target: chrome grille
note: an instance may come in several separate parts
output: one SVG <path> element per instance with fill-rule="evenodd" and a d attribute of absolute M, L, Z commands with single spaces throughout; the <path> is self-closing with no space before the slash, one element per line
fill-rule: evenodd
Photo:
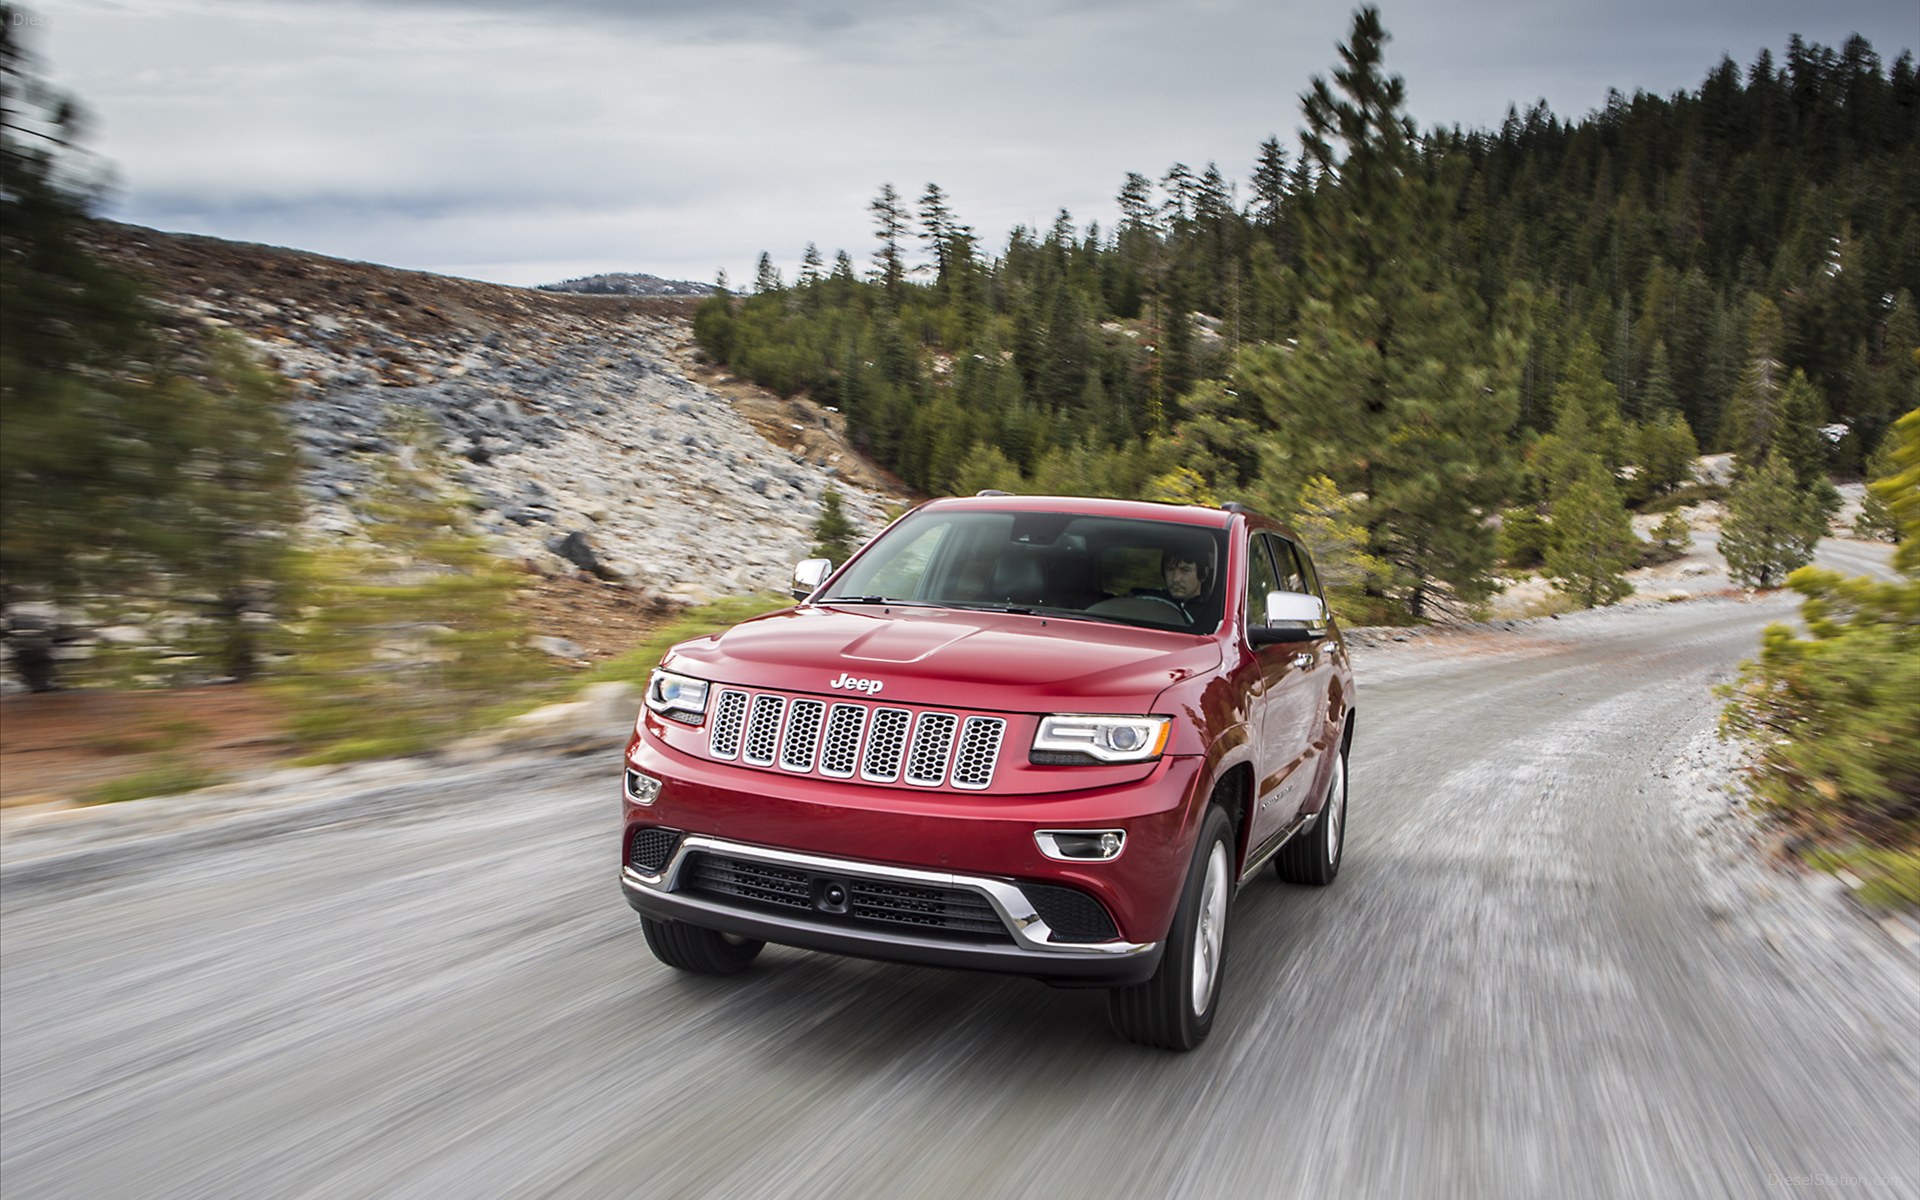
<path fill-rule="evenodd" d="M 1004 718 L 885 707 L 725 688 L 718 691 L 708 736 L 708 753 L 715 759 L 739 761 L 747 765 L 880 784 L 904 782 L 913 786 L 984 790 L 991 786 L 1007 725 Z"/>

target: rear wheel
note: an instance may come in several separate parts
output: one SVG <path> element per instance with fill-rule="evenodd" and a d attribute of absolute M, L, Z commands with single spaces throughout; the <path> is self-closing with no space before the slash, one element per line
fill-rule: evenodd
<path fill-rule="evenodd" d="M 1332 883 L 1338 873 L 1344 849 L 1347 819 L 1347 755 L 1344 744 L 1336 755 L 1322 809 L 1312 829 L 1289 842 L 1275 858 L 1276 871 L 1284 881 L 1321 887 Z"/>
<path fill-rule="evenodd" d="M 643 916 L 641 920 L 648 946 L 659 961 L 677 969 L 701 974 L 728 975 L 744 970 L 757 957 L 764 945 L 763 941 L 736 937 L 701 927 Z"/>
<path fill-rule="evenodd" d="M 1111 989 L 1108 999 L 1109 1019 L 1115 1031 L 1126 1039 L 1146 1045 L 1184 1051 L 1200 1045 L 1210 1031 L 1221 992 L 1227 946 L 1227 928 L 1234 886 L 1234 851 L 1232 826 L 1224 810 L 1211 805 L 1207 811 L 1175 917 L 1156 973 L 1144 983 Z"/>

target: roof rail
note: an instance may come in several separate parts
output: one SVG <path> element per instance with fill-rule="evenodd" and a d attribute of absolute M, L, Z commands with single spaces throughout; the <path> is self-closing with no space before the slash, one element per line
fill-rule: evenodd
<path fill-rule="evenodd" d="M 1013 496 L 1018 494 L 1004 490 L 988 488 L 979 490 L 975 493 L 976 497 L 996 497 Z"/>
<path fill-rule="evenodd" d="M 1220 506 L 1223 510 L 1228 512 L 1246 515 L 1253 515 L 1253 510 L 1242 503 L 1237 501 L 1228 501 Z"/>

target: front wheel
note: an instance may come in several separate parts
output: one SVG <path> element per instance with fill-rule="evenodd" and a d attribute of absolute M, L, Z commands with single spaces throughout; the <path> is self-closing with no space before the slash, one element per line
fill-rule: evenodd
<path fill-rule="evenodd" d="M 1336 753 L 1325 799 L 1320 814 L 1312 829 L 1296 837 L 1283 848 L 1275 859 L 1277 874 L 1286 882 L 1316 886 L 1330 885 L 1338 874 L 1343 854 L 1347 821 L 1348 795 L 1346 750 L 1343 745 Z"/>
<path fill-rule="evenodd" d="M 1156 973 L 1143 983 L 1112 989 L 1108 995 L 1109 1022 L 1120 1036 L 1141 1044 L 1182 1051 L 1194 1049 L 1207 1037 L 1217 1010 L 1225 964 L 1228 921 L 1233 891 L 1234 857 L 1233 830 L 1225 811 L 1209 806 L 1172 926 Z"/>
<path fill-rule="evenodd" d="M 738 973 L 752 963 L 765 945 L 762 941 L 735 937 L 712 930 L 675 921 L 669 921 L 643 916 L 641 920 L 648 945 L 658 960 L 672 967 L 697 974 L 724 975 Z"/>

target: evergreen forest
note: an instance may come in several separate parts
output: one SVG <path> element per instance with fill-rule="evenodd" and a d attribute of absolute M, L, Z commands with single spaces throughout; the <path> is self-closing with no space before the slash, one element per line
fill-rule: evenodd
<path fill-rule="evenodd" d="M 1014 228 L 995 250 L 936 182 L 912 197 L 884 184 L 873 201 L 872 270 L 809 245 L 792 282 L 764 254 L 750 290 L 710 297 L 695 321 L 702 350 L 757 383 L 838 408 L 858 445 L 919 492 L 1060 491 L 1200 502 L 1242 499 L 1315 528 L 1360 617 L 1403 620 L 1487 596 L 1498 565 L 1542 566 L 1584 603 L 1607 603 L 1637 551 L 1624 514 L 1690 494 L 1693 456 L 1729 451 L 1743 480 L 1773 458 L 1823 518 L 1834 508 L 1830 477 L 1862 477 L 1895 419 L 1920 403 L 1920 84 L 1908 49 L 1889 64 L 1858 36 L 1838 50 L 1793 38 L 1780 59 L 1763 49 L 1747 67 L 1725 58 L 1690 92 L 1620 95 L 1578 120 L 1516 107 L 1497 130 L 1416 129 L 1385 53 L 1391 38 L 1371 8 L 1357 12 L 1335 69 L 1303 94 L 1298 141 L 1254 146 L 1244 186 L 1213 163 L 1127 176 L 1117 191 L 1118 222 L 1080 224 L 1064 209 L 1048 229 Z"/>

